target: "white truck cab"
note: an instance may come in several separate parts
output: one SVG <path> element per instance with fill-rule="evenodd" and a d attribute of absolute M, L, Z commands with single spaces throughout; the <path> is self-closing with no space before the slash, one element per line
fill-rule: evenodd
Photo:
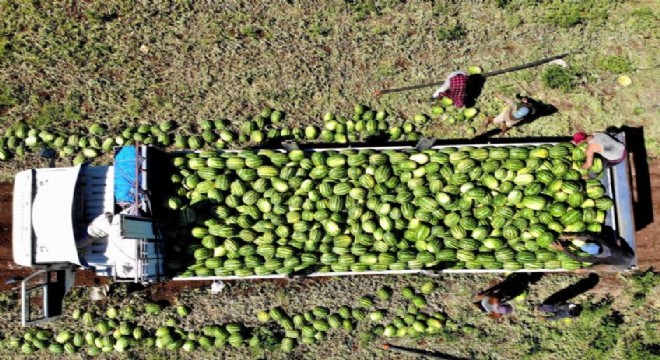
<path fill-rule="evenodd" d="M 63 298 L 74 282 L 74 272 L 77 267 L 93 270 L 97 275 L 111 277 L 116 281 L 147 283 L 157 281 L 163 276 L 162 245 L 159 234 L 151 216 L 148 199 L 149 189 L 147 171 L 148 158 L 152 148 L 145 146 L 116 148 L 113 166 L 89 166 L 85 164 L 72 167 L 21 170 L 15 177 L 13 201 L 13 258 L 18 265 L 36 268 L 36 272 L 21 281 L 23 326 L 61 315 Z M 98 217 L 107 213 L 112 220 L 106 237 L 90 238 L 87 230 L 90 223 Z"/>

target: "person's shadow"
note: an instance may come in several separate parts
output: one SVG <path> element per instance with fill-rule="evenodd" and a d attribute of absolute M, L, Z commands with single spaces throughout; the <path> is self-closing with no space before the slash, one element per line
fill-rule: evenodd
<path fill-rule="evenodd" d="M 486 78 L 479 74 L 468 75 L 468 80 L 467 84 L 466 95 L 464 101 L 465 107 L 474 107 L 476 103 L 477 98 L 481 95 L 482 90 L 486 80 Z"/>
<path fill-rule="evenodd" d="M 509 275 L 506 279 L 481 293 L 487 296 L 495 296 L 499 298 L 501 302 L 505 302 L 509 300 L 513 299 L 527 291 L 531 283 L 534 284 L 542 278 L 543 274 L 537 272 L 535 273 L 516 273 Z"/>
<path fill-rule="evenodd" d="M 534 109 L 531 114 L 527 116 L 522 120 L 514 125 L 513 127 L 519 127 L 531 123 L 539 118 L 552 115 L 558 112 L 558 109 L 554 105 L 545 103 L 536 99 L 532 98 L 528 96 L 521 96 L 521 98 L 526 98 L 529 105 Z"/>
<path fill-rule="evenodd" d="M 547 104 L 543 102 L 527 96 L 521 96 L 521 98 L 527 98 L 527 103 L 532 106 L 534 110 L 524 119 L 514 125 L 513 127 L 519 127 L 532 122 L 542 117 L 549 116 L 558 112 L 558 110 L 555 106 L 551 104 Z M 487 140 L 491 138 L 500 134 L 501 130 L 498 128 L 494 128 L 473 138 L 473 140 L 481 140 L 479 141 Z M 482 89 L 478 89 L 479 95 Z M 466 99 L 466 107 L 467 105 L 467 101 Z"/>
<path fill-rule="evenodd" d="M 560 304 L 565 303 L 571 299 L 594 288 L 598 284 L 599 280 L 599 276 L 595 273 L 591 273 L 587 278 L 582 279 L 576 283 L 551 295 L 541 303 L 544 304 Z"/>

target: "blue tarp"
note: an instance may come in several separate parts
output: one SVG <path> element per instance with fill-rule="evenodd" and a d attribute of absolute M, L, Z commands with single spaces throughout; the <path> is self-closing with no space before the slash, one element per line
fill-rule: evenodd
<path fill-rule="evenodd" d="M 127 146 L 119 149 L 115 156 L 114 173 L 114 187 L 115 201 L 119 204 L 136 203 L 136 193 L 135 195 L 136 183 L 138 186 L 141 182 L 140 172 L 135 170 L 141 167 L 141 163 L 136 166 L 136 162 L 139 161 L 135 146 Z"/>

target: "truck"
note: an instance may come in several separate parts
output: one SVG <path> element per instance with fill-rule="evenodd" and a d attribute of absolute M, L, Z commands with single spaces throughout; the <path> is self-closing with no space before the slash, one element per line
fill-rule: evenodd
<path fill-rule="evenodd" d="M 64 297 L 74 284 L 76 269 L 88 269 L 103 277 L 110 277 L 112 281 L 151 284 L 163 281 L 198 280 L 227 281 L 249 279 L 291 278 L 292 274 L 274 274 L 242 276 L 200 276 L 184 277 L 170 274 L 166 269 L 167 254 L 165 250 L 166 236 L 162 231 L 163 220 L 161 208 L 167 189 L 167 178 L 174 157 L 185 155 L 193 151 L 165 151 L 147 144 L 115 148 L 112 165 L 98 166 L 86 164 L 70 167 L 29 169 L 17 173 L 14 180 L 13 215 L 13 259 L 16 264 L 36 269 L 34 273 L 20 280 L 22 316 L 22 325 L 26 326 L 58 317 L 62 314 Z M 605 224 L 635 251 L 634 229 L 629 161 L 626 160 L 607 169 L 601 181 L 614 205 L 607 213 Z M 462 141 L 446 141 L 441 144 L 432 139 L 424 139 L 416 144 L 377 146 L 356 146 L 351 149 L 391 150 L 395 151 L 437 149 L 453 146 L 519 146 L 553 144 L 567 139 L 552 139 L 498 140 L 476 142 Z M 292 275 L 309 277 L 389 274 L 490 273 L 507 271 L 502 269 L 422 269 L 348 272 L 310 272 Z M 101 216 L 107 216 L 110 226 L 105 237 L 95 239 L 84 248 L 79 245 L 88 240 L 87 230 L 90 223 Z M 291 142 L 283 142 L 282 147 L 273 150 L 285 152 L 296 148 L 306 151 L 342 151 L 347 147 L 303 147 Z M 522 269 L 523 272 L 536 271 L 542 272 L 565 271 L 561 269 Z M 624 134 L 617 136 L 625 144 Z M 636 268 L 636 258 L 630 269 Z"/>

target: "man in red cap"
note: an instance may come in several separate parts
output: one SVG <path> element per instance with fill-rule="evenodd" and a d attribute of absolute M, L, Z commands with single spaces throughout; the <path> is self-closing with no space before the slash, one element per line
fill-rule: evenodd
<path fill-rule="evenodd" d="M 627 154 L 624 144 L 604 133 L 597 132 L 590 135 L 583 132 L 578 132 L 573 135 L 573 144 L 577 145 L 586 141 L 588 145 L 585 150 L 586 154 L 586 159 L 582 167 L 583 169 L 587 169 L 591 168 L 595 154 L 597 154 L 603 158 L 606 166 L 611 166 L 621 162 L 626 158 Z"/>
<path fill-rule="evenodd" d="M 460 71 L 455 71 L 449 74 L 441 87 L 435 91 L 431 98 L 434 100 L 438 100 L 446 97 L 452 100 L 455 107 L 463 107 L 465 102 L 465 98 L 467 94 L 468 78 L 468 74 L 464 71 Z"/>

